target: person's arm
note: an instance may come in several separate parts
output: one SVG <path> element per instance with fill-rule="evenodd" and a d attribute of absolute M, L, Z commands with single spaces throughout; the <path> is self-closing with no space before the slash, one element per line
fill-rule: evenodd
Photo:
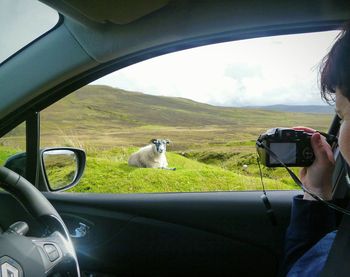
<path fill-rule="evenodd" d="M 282 272 L 281 276 L 285 276 L 297 260 L 301 257 L 316 243 L 329 232 L 333 231 L 336 227 L 336 222 L 335 211 L 319 201 L 313 201 L 303 200 L 303 195 L 298 195 L 293 200 L 290 224 L 286 233 L 284 255 L 284 259 L 282 267 Z"/>
<path fill-rule="evenodd" d="M 287 230 L 285 242 L 285 247 L 284 260 L 282 266 L 281 275 L 285 276 L 297 260 L 301 257 L 317 242 L 324 236 L 335 229 L 335 212 L 323 203 L 316 201 L 306 192 L 303 196 L 296 196 L 293 200 L 292 210 L 290 224 Z M 294 129 L 306 131 L 313 134 L 311 138 L 311 143 L 315 156 L 315 160 L 311 166 L 301 170 L 300 175 L 301 181 L 305 187 L 325 200 L 330 201 L 332 197 L 332 191 L 331 180 L 335 161 L 334 160 L 332 151 L 330 146 L 323 137 L 312 129 L 304 127 L 297 127 Z"/>

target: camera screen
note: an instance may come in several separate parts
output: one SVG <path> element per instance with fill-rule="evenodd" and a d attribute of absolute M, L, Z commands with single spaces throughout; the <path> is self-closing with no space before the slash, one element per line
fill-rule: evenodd
<path fill-rule="evenodd" d="M 296 162 L 296 143 L 270 143 L 270 149 L 277 155 L 280 160 L 286 164 L 295 164 Z M 270 164 L 279 164 L 279 162 L 272 157 L 270 155 Z"/>

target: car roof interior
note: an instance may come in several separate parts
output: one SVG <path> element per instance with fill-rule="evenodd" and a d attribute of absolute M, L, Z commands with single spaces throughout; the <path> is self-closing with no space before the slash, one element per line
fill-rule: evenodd
<path fill-rule="evenodd" d="M 62 0 L 40 0 L 45 4 L 49 5 L 61 14 L 60 21 L 54 29 L 15 54 L 0 65 L 0 80 L 12 93 L 0 97 L 0 117 L 5 119 L 0 126 L 0 134 L 4 134 L 22 121 L 28 113 L 34 110 L 39 111 L 76 89 L 108 73 L 136 62 L 166 53 L 213 43 L 272 35 L 319 31 L 338 28 L 346 19 L 350 18 L 350 9 L 347 1 L 316 0 L 304 1 L 278 1 L 274 0 L 260 1 L 190 1 L 186 0 L 118 1 L 97 0 L 88 2 L 81 0 L 66 1 Z M 47 68 L 47 64 L 54 64 L 57 66 Z M 17 61 L 21 60 L 22 64 L 18 66 Z M 34 65 L 38 70 L 31 70 Z M 61 46 L 57 52 L 57 45 Z"/>
<path fill-rule="evenodd" d="M 214 42 L 262 36 L 273 34 L 323 30 L 333 28 L 349 17 L 348 1 L 277 1 L 273 0 L 263 1 L 195 1 L 173 0 L 132 1 L 128 2 L 124 1 L 89 1 L 91 6 L 80 0 L 66 1 L 43 0 L 43 2 L 51 6 L 67 18 L 67 24 L 71 31 L 82 46 L 93 58 L 100 62 L 105 62 L 118 57 L 153 47 L 177 43 L 182 48 L 203 44 Z M 89 36 L 84 33 L 88 30 Z"/>

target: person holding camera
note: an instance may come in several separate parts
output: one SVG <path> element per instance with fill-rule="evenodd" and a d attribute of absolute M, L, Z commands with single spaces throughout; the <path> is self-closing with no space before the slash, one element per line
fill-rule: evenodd
<path fill-rule="evenodd" d="M 286 235 L 285 252 L 285 256 L 282 273 L 281 275 L 290 277 L 319 276 L 324 268 L 330 250 L 336 235 L 336 222 L 335 211 L 322 203 L 316 200 L 306 192 L 302 195 L 296 196 L 293 200 L 291 219 Z M 343 30 L 332 47 L 330 51 L 323 60 L 320 70 L 321 97 L 328 102 L 335 101 L 336 111 L 341 120 L 341 124 L 338 139 L 339 149 L 346 162 L 350 165 L 350 24 L 348 23 Z M 297 127 L 294 129 L 312 133 L 311 143 L 315 156 L 315 160 L 311 166 L 303 168 L 300 173 L 300 178 L 304 186 L 311 192 L 326 200 L 332 200 L 332 184 L 331 180 L 335 162 L 331 148 L 324 137 L 314 130 L 306 127 Z M 335 271 L 334 276 L 338 276 Z"/>

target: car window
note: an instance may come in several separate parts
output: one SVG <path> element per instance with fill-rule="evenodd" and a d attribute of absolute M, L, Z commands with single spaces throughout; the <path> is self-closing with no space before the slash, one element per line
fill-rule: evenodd
<path fill-rule="evenodd" d="M 9 57 L 28 44 L 55 26 L 59 18 L 58 13 L 54 10 L 36 0 L 2 0 L 0 3 L 0 38 L 7 38 L 2 40 L 0 50 L 0 64 Z"/>
<path fill-rule="evenodd" d="M 22 153 L 26 151 L 26 146 L 25 137 L 26 133 L 25 128 L 25 123 L 22 123 L 8 133 L 4 136 L 0 138 L 0 165 L 4 165 L 8 159 L 12 157 L 16 154 Z"/>
<path fill-rule="evenodd" d="M 79 184 L 69 191 L 79 192 L 135 193 L 142 192 L 177 192 L 261 190 L 255 142 L 259 134 L 273 127 L 309 126 L 320 131 L 327 131 L 334 114 L 334 109 L 320 100 L 317 84 L 317 66 L 338 33 L 338 31 L 260 38 L 201 47 L 162 56 L 127 67 L 98 80 L 78 90 L 41 112 L 41 147 L 56 146 L 70 146 L 84 149 L 88 155 L 85 174 Z M 297 189 L 284 169 L 263 167 L 264 182 L 267 189 Z M 142 147 L 146 147 L 136 154 Z"/>

